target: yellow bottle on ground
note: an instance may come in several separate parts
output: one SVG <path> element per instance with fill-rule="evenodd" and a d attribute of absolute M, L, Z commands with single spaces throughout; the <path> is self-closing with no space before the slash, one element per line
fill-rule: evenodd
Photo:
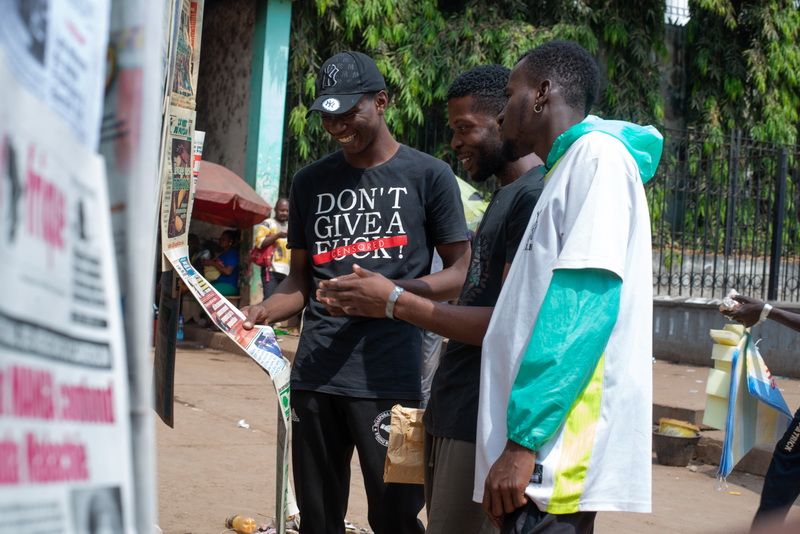
<path fill-rule="evenodd" d="M 234 529 L 237 533 L 244 534 L 251 534 L 257 530 L 257 526 L 255 521 L 253 518 L 236 515 L 229 517 L 226 521 L 226 526 L 230 529 Z"/>

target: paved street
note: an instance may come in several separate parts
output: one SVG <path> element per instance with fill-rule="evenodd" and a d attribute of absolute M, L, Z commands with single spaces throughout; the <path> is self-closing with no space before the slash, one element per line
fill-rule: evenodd
<path fill-rule="evenodd" d="M 278 422 L 274 390 L 266 374 L 246 356 L 215 349 L 192 349 L 187 342 L 179 351 L 176 367 L 175 429 L 170 429 L 157 419 L 159 524 L 165 534 L 217 534 L 225 530 L 224 521 L 228 515 L 247 514 L 262 523 L 268 522 L 274 512 L 275 443 L 274 434 Z M 692 533 L 745 533 L 758 503 L 762 477 L 735 472 L 728 480 L 728 486 L 717 491 L 714 475 L 717 466 L 697 465 L 694 470 L 684 467 L 667 467 L 657 464 L 654 457 L 654 510 L 651 515 L 608 513 L 598 515 L 598 533 L 619 532 L 650 534 L 671 532 Z M 654 370 L 656 399 L 664 397 L 665 380 L 674 380 L 674 395 L 698 404 L 692 390 L 703 391 L 705 385 L 695 382 L 706 378 L 705 370 L 657 362 Z M 356 458 L 353 462 L 354 470 L 348 519 L 359 527 L 367 527 L 365 496 Z M 785 392 L 789 405 L 794 408 L 800 399 L 800 385 L 794 380 L 785 384 L 798 391 Z M 293 355 L 297 337 L 283 336 L 281 345 L 287 357 Z M 790 518 L 800 519 L 800 507 L 794 506 Z M 237 426 L 242 419 L 250 428 Z"/>

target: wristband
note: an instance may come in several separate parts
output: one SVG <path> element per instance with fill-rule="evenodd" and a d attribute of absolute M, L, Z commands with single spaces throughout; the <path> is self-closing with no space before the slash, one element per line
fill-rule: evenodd
<path fill-rule="evenodd" d="M 758 321 L 754 326 L 759 324 L 765 320 L 771 311 L 773 306 L 769 305 L 771 304 L 765 303 L 761 311 L 759 320 Z"/>
<path fill-rule="evenodd" d="M 404 291 L 403 287 L 395 286 L 393 290 L 389 296 L 386 303 L 385 312 L 386 316 L 390 319 L 395 319 L 393 314 L 396 303 L 399 297 Z"/>

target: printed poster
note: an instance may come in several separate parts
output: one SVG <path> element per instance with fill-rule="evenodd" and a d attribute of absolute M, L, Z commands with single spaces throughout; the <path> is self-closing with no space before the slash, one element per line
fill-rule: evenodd
<path fill-rule="evenodd" d="M 0 255 L 3 259 L 3 296 L 0 300 L 0 444 L 0 534 L 27 532 L 90 532 L 89 525 L 99 525 L 111 532 L 136 533 L 128 382 L 103 160 L 86 147 L 72 128 L 42 100 L 26 91 L 6 62 L 4 49 L 0 46 L 0 84 L 3 88 L 0 111 Z"/>

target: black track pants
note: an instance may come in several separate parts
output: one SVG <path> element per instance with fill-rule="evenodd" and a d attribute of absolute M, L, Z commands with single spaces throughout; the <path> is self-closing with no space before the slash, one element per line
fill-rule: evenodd
<path fill-rule="evenodd" d="M 292 455 L 294 482 L 301 522 L 300 534 L 342 534 L 350 489 L 350 464 L 354 448 L 358 451 L 368 503 L 368 517 L 370 525 L 375 534 L 422 534 L 425 530 L 417 517 L 424 504 L 423 486 L 411 484 L 384 484 L 383 478 L 391 408 L 394 404 L 413 405 L 413 401 L 356 398 L 294 389 L 291 394 L 292 416 Z"/>

